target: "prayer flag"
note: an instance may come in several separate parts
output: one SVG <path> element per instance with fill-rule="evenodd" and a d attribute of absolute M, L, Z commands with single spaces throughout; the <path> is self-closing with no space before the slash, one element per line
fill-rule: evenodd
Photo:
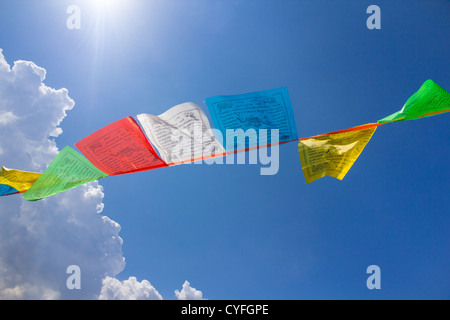
<path fill-rule="evenodd" d="M 205 99 L 215 128 L 221 132 L 223 137 L 232 137 L 232 139 L 224 139 L 224 144 L 227 151 L 232 151 L 242 149 L 246 149 L 257 146 L 261 147 L 266 146 L 271 144 L 270 134 L 268 139 L 264 141 L 258 141 L 258 134 L 260 129 L 279 129 L 279 138 L 277 143 L 281 143 L 296 140 L 298 139 L 296 126 L 291 103 L 287 88 L 284 87 L 276 89 L 228 96 L 217 96 Z M 227 136 L 227 130 L 231 130 L 235 132 L 230 131 Z M 233 136 L 229 135 L 233 132 Z"/>
<path fill-rule="evenodd" d="M 401 110 L 393 114 L 378 121 L 380 123 L 392 122 L 406 120 L 411 120 L 434 115 L 450 111 L 450 93 L 448 92 L 431 80 L 427 80 L 416 93 L 409 98 Z"/>
<path fill-rule="evenodd" d="M 374 133 L 376 129 L 380 124 L 368 124 L 352 128 L 328 133 L 308 138 L 299 139 L 298 148 L 305 180 L 307 184 L 326 176 L 330 176 L 342 180 L 355 162 Z"/>
<path fill-rule="evenodd" d="M 164 161 L 170 165 L 178 164 L 200 160 L 217 156 L 224 156 L 226 153 L 221 143 L 216 140 L 213 133 L 208 120 L 202 109 L 198 105 L 188 102 L 175 106 L 158 116 L 147 114 L 138 114 L 137 118 L 144 130 L 151 143 L 155 146 Z"/>
<path fill-rule="evenodd" d="M 32 185 L 41 175 L 41 173 L 38 173 L 18 170 L 5 168 L 6 167 L 1 167 L 0 172 L 0 185 L 5 185 L 10 187 L 16 190 L 15 192 L 20 192 L 22 193 L 28 190 Z"/>
<path fill-rule="evenodd" d="M 30 189 L 22 195 L 26 200 L 33 201 L 48 197 L 52 195 L 66 191 L 91 181 L 97 180 L 109 176 L 97 168 L 92 164 L 82 155 L 70 147 L 67 146 L 60 151 L 41 176 L 30 188 Z"/>
<path fill-rule="evenodd" d="M 14 194 L 18 194 L 19 192 L 19 191 L 7 185 L 1 184 L 0 185 L 0 197 L 2 196 L 6 196 Z"/>
<path fill-rule="evenodd" d="M 165 162 L 159 157 L 145 136 L 137 122 L 130 116 L 110 124 L 97 131 L 75 144 L 88 160 L 98 168 L 109 175 L 123 174 L 153 169 L 167 166 Z"/>

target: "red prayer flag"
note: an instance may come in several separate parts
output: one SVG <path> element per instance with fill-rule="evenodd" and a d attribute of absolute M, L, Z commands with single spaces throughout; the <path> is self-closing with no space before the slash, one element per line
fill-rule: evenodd
<path fill-rule="evenodd" d="M 140 127 L 132 117 L 127 117 L 108 125 L 97 131 L 75 144 L 80 151 L 87 159 L 99 169 L 110 175 L 123 174 L 153 169 L 168 166 L 157 154 Z"/>

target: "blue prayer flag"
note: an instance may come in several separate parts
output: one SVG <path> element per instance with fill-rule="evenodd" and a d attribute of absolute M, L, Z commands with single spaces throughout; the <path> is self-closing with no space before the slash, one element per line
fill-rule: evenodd
<path fill-rule="evenodd" d="M 215 128 L 221 132 L 225 149 L 229 151 L 256 146 L 270 145 L 272 135 L 267 133 L 268 130 L 278 129 L 279 138 L 277 142 L 281 143 L 298 139 L 297 131 L 291 103 L 287 88 L 283 87 L 281 88 L 236 95 L 222 96 L 212 97 L 205 99 L 207 105 Z M 252 140 L 251 134 L 244 134 L 248 141 L 243 140 L 232 143 L 235 137 L 239 138 L 237 133 L 231 141 L 227 135 L 227 129 L 236 131 L 240 129 L 245 132 L 256 131 L 257 138 Z M 266 129 L 264 139 L 258 139 L 258 135 L 261 129 Z"/>

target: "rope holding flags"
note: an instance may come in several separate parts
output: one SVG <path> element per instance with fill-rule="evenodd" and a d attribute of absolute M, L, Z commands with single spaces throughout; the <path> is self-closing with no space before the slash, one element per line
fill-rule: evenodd
<path fill-rule="evenodd" d="M 92 181 L 115 175 L 144 171 L 223 156 L 230 154 L 297 141 L 301 167 L 307 184 L 326 176 L 332 177 L 342 180 L 365 148 L 379 126 L 389 123 L 423 118 L 450 111 L 450 94 L 432 80 L 427 80 L 406 102 L 402 109 L 374 123 L 367 124 L 306 138 L 298 138 L 293 111 L 287 88 L 281 88 L 238 95 L 210 97 L 205 100 L 214 125 L 212 129 L 204 111 L 195 103 L 189 102 L 178 105 L 157 116 L 143 113 L 136 116 L 137 120 L 129 116 L 108 125 L 85 138 L 75 144 L 81 153 L 68 146 L 61 150 L 43 173 L 23 171 L 1 167 L 0 176 L 0 197 L 22 193 L 25 200 L 35 201 L 60 193 Z M 267 135 L 269 129 L 271 134 Z"/>

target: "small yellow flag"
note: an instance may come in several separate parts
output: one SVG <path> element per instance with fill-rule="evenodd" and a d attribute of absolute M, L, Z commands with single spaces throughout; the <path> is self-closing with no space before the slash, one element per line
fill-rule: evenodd
<path fill-rule="evenodd" d="M 6 167 L 1 167 L 0 176 L 0 185 L 7 185 L 13 188 L 22 193 L 28 190 L 33 184 L 41 175 L 41 173 L 37 173 L 5 168 Z"/>
<path fill-rule="evenodd" d="M 377 128 L 381 124 L 368 124 L 343 130 L 332 132 L 308 138 L 299 139 L 298 149 L 306 184 L 326 176 L 333 177 L 342 180 L 350 169 L 369 141 Z"/>

